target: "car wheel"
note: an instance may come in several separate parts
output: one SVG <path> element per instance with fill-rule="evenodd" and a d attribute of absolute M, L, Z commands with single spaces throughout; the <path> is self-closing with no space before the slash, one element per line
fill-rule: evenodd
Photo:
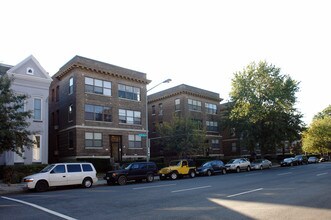
<path fill-rule="evenodd" d="M 126 177 L 122 175 L 122 176 L 119 177 L 117 182 L 118 182 L 119 185 L 125 185 L 127 182 L 127 178 Z"/>
<path fill-rule="evenodd" d="M 213 173 L 209 170 L 208 169 L 206 173 L 208 175 L 206 176 L 211 176 L 212 174 Z"/>
<path fill-rule="evenodd" d="M 260 169 L 261 170 L 263 170 L 263 166 L 261 164 Z"/>
<path fill-rule="evenodd" d="M 268 167 L 270 170 L 272 167 L 271 163 Z"/>
<path fill-rule="evenodd" d="M 35 187 L 35 190 L 38 192 L 42 192 L 47 191 L 47 190 L 49 187 L 48 183 L 46 182 L 48 181 L 43 180 L 39 180 L 41 181 L 38 181 Z"/>
<path fill-rule="evenodd" d="M 194 178 L 196 174 L 195 175 L 195 171 L 191 170 L 190 172 L 189 170 L 189 174 L 190 178 Z"/>
<path fill-rule="evenodd" d="M 154 175 L 152 174 L 148 174 L 146 180 L 148 182 L 153 182 L 154 180 Z"/>
<path fill-rule="evenodd" d="M 251 169 L 250 166 L 247 166 L 247 170 L 249 173 Z"/>
<path fill-rule="evenodd" d="M 85 178 L 82 183 L 83 187 L 88 188 L 90 188 L 93 184 L 93 182 L 91 178 Z"/>
<path fill-rule="evenodd" d="M 241 172 L 240 171 L 240 167 L 237 167 L 236 170 L 237 173 Z"/>
<path fill-rule="evenodd" d="M 226 174 L 226 169 L 222 169 L 222 173 L 223 175 Z"/>
<path fill-rule="evenodd" d="M 176 180 L 178 178 L 178 174 L 176 172 L 172 172 L 170 176 L 170 177 L 172 180 Z"/>
<path fill-rule="evenodd" d="M 290 163 L 290 166 L 293 166 L 293 163 Z"/>

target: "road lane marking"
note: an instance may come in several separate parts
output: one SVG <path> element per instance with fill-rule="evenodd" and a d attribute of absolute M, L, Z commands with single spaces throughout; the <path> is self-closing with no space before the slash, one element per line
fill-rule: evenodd
<path fill-rule="evenodd" d="M 229 198 L 241 195 L 250 193 L 263 190 L 263 188 L 260 188 L 252 190 L 239 193 L 227 196 L 227 198 Z"/>
<path fill-rule="evenodd" d="M 59 217 L 67 220 L 76 220 L 76 219 L 62 214 L 45 208 L 31 203 L 20 200 L 7 197 L 2 196 L 1 198 L 12 201 L 24 204 L 39 209 L 43 211 Z"/>
<path fill-rule="evenodd" d="M 247 174 L 244 176 L 250 176 L 261 175 L 263 173 L 256 173 L 252 174 Z"/>
<path fill-rule="evenodd" d="M 284 175 L 292 174 L 292 172 L 288 172 L 286 173 L 282 173 L 278 174 L 279 176 Z"/>
<path fill-rule="evenodd" d="M 315 175 L 317 176 L 327 175 L 329 173 L 321 173 L 319 174 Z"/>
<path fill-rule="evenodd" d="M 174 193 L 186 191 L 196 190 L 200 189 L 209 188 L 212 186 L 201 186 L 203 187 L 198 187 L 185 189 L 172 191 L 170 192 Z"/>
<path fill-rule="evenodd" d="M 152 188 L 158 188 L 162 187 L 173 186 L 177 184 L 166 184 L 164 185 L 151 186 L 141 187 L 133 188 L 133 190 L 147 189 Z"/>

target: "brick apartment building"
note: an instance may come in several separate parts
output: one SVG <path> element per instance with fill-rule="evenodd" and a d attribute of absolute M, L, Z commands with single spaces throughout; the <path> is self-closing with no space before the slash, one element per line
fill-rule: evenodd
<path fill-rule="evenodd" d="M 51 162 L 68 160 L 74 160 L 86 158 L 108 158 L 114 162 L 120 162 L 124 160 L 145 159 L 147 154 L 146 147 L 146 138 L 140 137 L 147 134 L 146 127 L 146 86 L 150 81 L 146 79 L 146 74 L 90 59 L 78 56 L 76 56 L 67 63 L 52 77 L 53 81 L 50 87 L 49 94 L 50 125 L 49 129 L 50 133 L 49 140 L 49 159 Z"/>
<path fill-rule="evenodd" d="M 222 100 L 219 96 L 219 94 L 183 84 L 157 93 L 148 96 L 148 110 L 149 132 L 151 151 L 151 157 L 155 157 L 164 156 L 162 149 L 157 143 L 158 134 L 156 132 L 156 126 L 165 122 L 170 122 L 176 114 L 179 117 L 187 117 L 201 124 L 207 130 L 207 141 L 209 145 L 208 152 L 209 156 L 223 156 L 223 152 L 221 146 L 219 107 Z"/>

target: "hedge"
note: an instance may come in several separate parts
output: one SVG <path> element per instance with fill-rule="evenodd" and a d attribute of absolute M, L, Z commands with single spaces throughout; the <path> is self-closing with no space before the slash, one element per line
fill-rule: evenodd
<path fill-rule="evenodd" d="M 16 183 L 20 183 L 24 177 L 32 174 L 37 173 L 45 167 L 48 165 L 46 164 L 34 164 L 32 165 L 20 165 L 4 166 L 0 166 L 0 172 L 1 174 L 0 179 L 2 179 L 4 183 L 9 183 L 13 184 Z"/>

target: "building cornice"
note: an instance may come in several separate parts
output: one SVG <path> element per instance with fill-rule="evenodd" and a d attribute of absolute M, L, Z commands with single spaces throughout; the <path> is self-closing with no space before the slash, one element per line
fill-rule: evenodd
<path fill-rule="evenodd" d="M 93 72 L 100 74 L 108 75 L 119 78 L 136 82 L 144 84 L 148 84 L 152 81 L 147 79 L 146 78 L 146 74 L 144 73 L 139 72 L 120 67 L 105 63 L 78 56 L 75 56 L 75 57 L 62 67 L 53 77 L 53 78 L 57 78 L 59 81 L 62 78 L 71 71 L 76 68 Z"/>
<path fill-rule="evenodd" d="M 222 102 L 220 101 L 224 100 L 216 96 L 215 95 L 211 96 L 205 93 L 201 92 L 198 91 L 200 90 L 196 88 L 195 87 L 196 91 L 192 91 L 184 89 L 182 90 L 176 90 L 176 88 L 173 92 L 169 92 L 169 90 L 167 90 L 163 92 L 162 91 L 156 94 L 151 94 L 153 95 L 148 96 L 148 103 L 156 102 L 164 99 L 180 95 L 180 94 L 184 94 L 193 96 L 201 98 L 206 99 L 212 100 L 218 102 Z M 202 90 L 200 91 L 204 91 L 206 90 Z"/>

